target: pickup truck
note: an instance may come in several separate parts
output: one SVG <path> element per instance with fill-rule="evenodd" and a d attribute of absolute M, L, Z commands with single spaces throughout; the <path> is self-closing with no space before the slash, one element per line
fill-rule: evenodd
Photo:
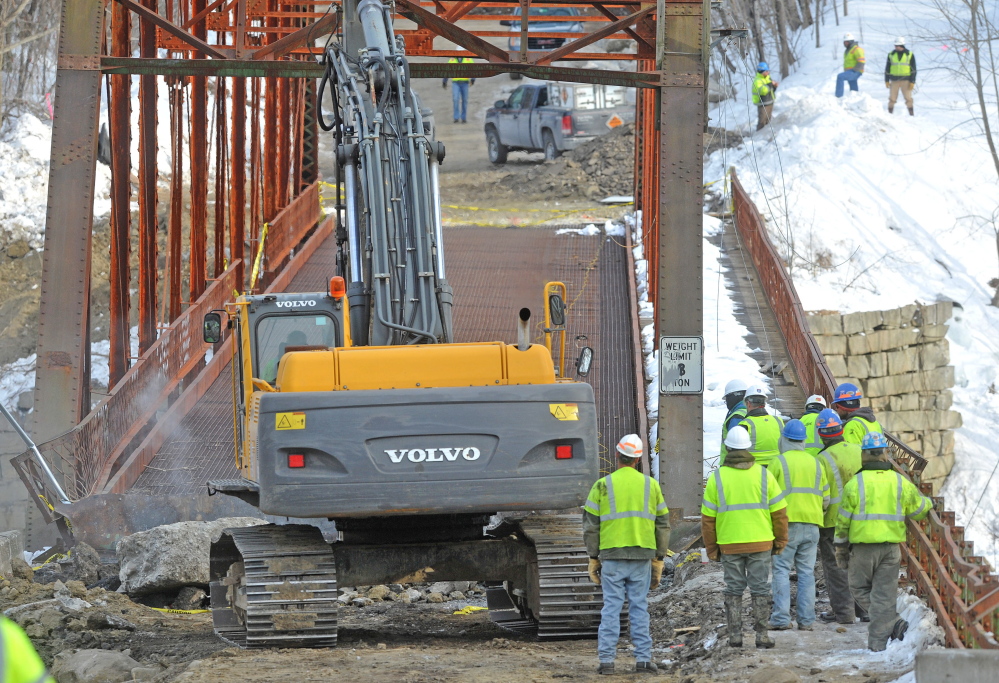
<path fill-rule="evenodd" d="M 546 84 L 527 84 L 517 87 L 506 100 L 499 100 L 486 112 L 485 131 L 489 160 L 496 165 L 506 163 L 508 151 L 544 152 L 545 160 L 554 160 L 563 153 L 620 125 L 635 121 L 634 89 L 618 86 L 550 82 Z"/>
<path fill-rule="evenodd" d="M 571 6 L 561 7 L 546 7 L 532 6 L 529 11 L 528 32 L 533 33 L 584 34 L 585 29 L 582 23 L 575 19 L 581 15 L 580 9 Z M 508 49 L 515 62 L 521 47 L 521 23 L 519 19 L 521 15 L 521 7 L 515 7 L 513 13 L 515 19 L 505 19 L 500 21 L 501 25 L 511 28 L 508 40 Z M 538 36 L 528 36 L 528 52 L 549 51 L 561 47 L 566 41 L 566 37 Z M 522 78 L 521 74 L 513 72 L 509 75 L 514 81 Z"/>

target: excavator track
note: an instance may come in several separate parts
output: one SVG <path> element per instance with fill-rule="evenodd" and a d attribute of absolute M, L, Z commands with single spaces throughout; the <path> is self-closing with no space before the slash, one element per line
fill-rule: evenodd
<path fill-rule="evenodd" d="M 305 525 L 265 525 L 226 530 L 218 541 L 211 545 L 211 602 L 215 633 L 225 640 L 246 648 L 286 647 L 334 647 L 337 641 L 337 592 L 335 559 L 330 546 L 316 527 Z"/>

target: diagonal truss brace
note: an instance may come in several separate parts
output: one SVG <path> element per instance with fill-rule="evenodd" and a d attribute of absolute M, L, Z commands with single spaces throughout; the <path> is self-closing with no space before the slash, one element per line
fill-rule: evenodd
<path fill-rule="evenodd" d="M 548 64 L 606 37 L 631 26 L 657 9 L 654 4 L 628 16 L 607 24 L 603 27 L 583 37 L 565 44 L 561 47 L 539 56 L 534 63 L 539 65 Z"/>
<path fill-rule="evenodd" d="M 397 12 L 421 26 L 465 48 L 471 52 L 490 62 L 510 62 L 509 56 L 507 52 L 449 22 L 443 18 L 424 9 L 410 0 L 396 0 Z"/>

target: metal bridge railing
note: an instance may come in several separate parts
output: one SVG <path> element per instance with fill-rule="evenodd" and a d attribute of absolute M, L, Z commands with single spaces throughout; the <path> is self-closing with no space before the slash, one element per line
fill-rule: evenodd
<path fill-rule="evenodd" d="M 974 555 L 973 543 L 964 539 L 964 527 L 955 526 L 955 513 L 945 510 L 943 497 L 933 497 L 934 506 L 927 518 L 919 522 L 907 520 L 908 536 L 903 552 L 909 577 L 915 584 L 919 593 L 934 610 L 949 647 L 999 648 L 994 635 L 999 624 L 999 580 L 983 558 Z M 764 220 L 740 183 L 734 169 L 730 172 L 736 229 L 744 247 L 750 254 L 769 304 L 777 320 L 798 380 L 806 394 L 832 395 L 836 382 L 812 333 L 794 286 L 767 233 Z M 931 494 L 929 485 L 920 484 L 920 475 L 928 461 L 890 434 L 886 434 L 894 467 L 920 486 L 924 493 Z"/>

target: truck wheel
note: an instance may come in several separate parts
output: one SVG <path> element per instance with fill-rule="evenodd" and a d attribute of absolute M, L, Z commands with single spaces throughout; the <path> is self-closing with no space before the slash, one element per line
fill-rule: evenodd
<path fill-rule="evenodd" d="M 561 152 L 557 147 L 552 133 L 546 130 L 543 134 L 543 145 L 544 157 L 546 161 L 552 161 L 561 156 Z"/>
<path fill-rule="evenodd" d="M 505 164 L 507 160 L 508 148 L 501 143 L 498 133 L 494 128 L 489 128 L 486 133 L 489 160 L 494 164 Z"/>

